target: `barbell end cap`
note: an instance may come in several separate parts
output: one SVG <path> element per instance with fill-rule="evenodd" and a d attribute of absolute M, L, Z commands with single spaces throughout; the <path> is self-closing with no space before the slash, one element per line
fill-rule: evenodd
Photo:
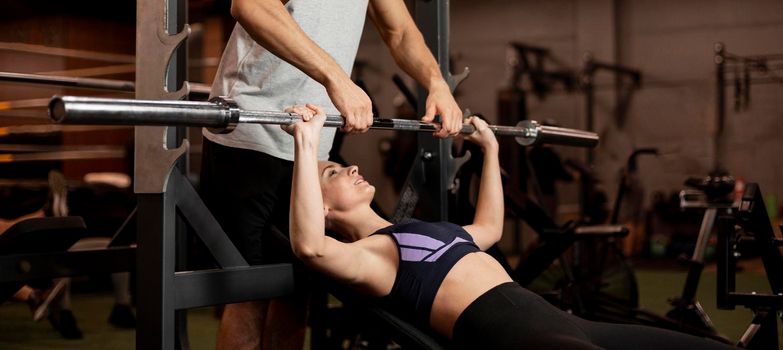
<path fill-rule="evenodd" d="M 54 95 L 51 99 L 48 105 L 48 116 L 54 121 L 58 123 L 62 123 L 66 115 L 66 111 L 62 96 L 58 95 Z"/>

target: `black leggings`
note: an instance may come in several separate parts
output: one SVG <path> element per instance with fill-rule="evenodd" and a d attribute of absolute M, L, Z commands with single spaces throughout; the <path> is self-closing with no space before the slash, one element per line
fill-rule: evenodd
<path fill-rule="evenodd" d="M 536 294 L 523 288 L 513 281 L 495 287 L 470 304 L 457 320 L 453 337 L 454 345 L 459 349 L 648 349 L 653 350 L 702 349 L 736 349 L 730 346 L 711 340 L 658 328 L 635 325 L 615 324 L 587 321 L 558 309 Z"/>

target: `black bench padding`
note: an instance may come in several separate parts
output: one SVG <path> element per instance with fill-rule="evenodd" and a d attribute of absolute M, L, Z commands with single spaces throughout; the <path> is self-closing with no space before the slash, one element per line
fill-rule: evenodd
<path fill-rule="evenodd" d="M 0 254 L 17 254 L 65 251 L 78 241 L 86 236 L 87 232 L 85 224 L 81 217 L 73 216 L 71 217 L 55 217 L 33 218 L 18 222 L 0 234 Z"/>
<path fill-rule="evenodd" d="M 86 236 L 87 232 L 85 224 L 81 217 L 55 217 L 33 218 L 21 221 L 16 223 L 0 234 L 0 255 L 43 253 L 66 251 L 78 241 Z M 18 282 L 0 283 L 0 302 L 7 300 L 21 288 L 24 284 Z"/>

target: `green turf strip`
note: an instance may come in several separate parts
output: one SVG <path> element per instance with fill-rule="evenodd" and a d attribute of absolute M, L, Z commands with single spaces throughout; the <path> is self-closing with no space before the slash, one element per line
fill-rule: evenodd
<path fill-rule="evenodd" d="M 0 349 L 14 350 L 23 349 L 134 349 L 136 333 L 132 330 L 117 329 L 106 322 L 113 302 L 112 295 L 105 293 L 100 294 L 75 294 L 72 301 L 74 313 L 85 336 L 84 340 L 63 340 L 50 326 L 46 320 L 39 323 L 33 323 L 27 305 L 20 303 L 6 303 L 0 306 Z M 666 299 L 681 293 L 686 271 L 667 271 L 642 269 L 636 271 L 640 289 L 640 302 L 642 306 L 655 312 L 664 313 L 670 309 Z M 734 340 L 740 336 L 752 318 L 751 312 L 741 307 L 734 311 L 718 310 L 715 305 L 715 271 L 705 271 L 698 289 L 698 298 L 720 332 Z M 212 307 L 189 311 L 188 321 L 191 349 L 214 349 L 217 324 Z M 737 275 L 737 289 L 743 291 L 767 291 L 765 276 L 758 273 L 744 272 Z"/>

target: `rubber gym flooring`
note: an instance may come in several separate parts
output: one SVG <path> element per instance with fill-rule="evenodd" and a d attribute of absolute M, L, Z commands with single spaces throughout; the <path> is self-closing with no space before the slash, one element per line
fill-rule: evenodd
<path fill-rule="evenodd" d="M 64 340 L 54 331 L 46 321 L 35 323 L 31 320 L 30 312 L 26 304 L 16 303 L 6 303 L 0 306 L 0 349 L 134 349 L 135 341 L 135 331 L 114 328 L 106 322 L 113 300 L 110 292 L 95 294 L 75 294 L 72 301 L 74 313 L 84 334 L 84 340 Z M 645 308 L 662 313 L 668 310 L 667 298 L 679 294 L 685 278 L 685 272 L 672 270 L 655 270 L 641 267 L 637 272 L 640 288 L 641 303 Z M 700 283 L 698 297 L 704 308 L 712 318 L 719 331 L 733 339 L 737 339 L 751 320 L 751 312 L 743 308 L 732 311 L 718 310 L 715 306 L 715 271 L 708 267 Z M 189 311 L 189 326 L 191 349 L 214 349 L 217 322 L 212 307 Z M 766 283 L 763 275 L 750 269 L 737 275 L 737 289 L 745 291 L 765 291 Z"/>

